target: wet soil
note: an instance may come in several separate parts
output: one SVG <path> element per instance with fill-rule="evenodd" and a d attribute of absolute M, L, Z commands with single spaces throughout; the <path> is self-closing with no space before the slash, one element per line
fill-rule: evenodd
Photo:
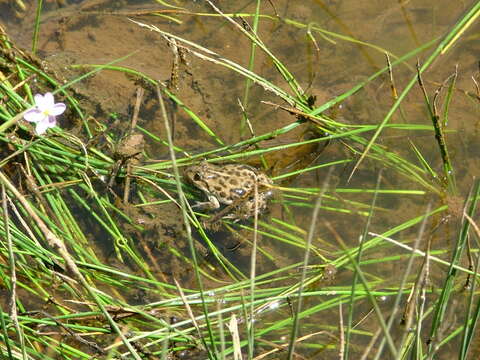
<path fill-rule="evenodd" d="M 42 18 L 37 55 L 68 80 L 90 70 L 93 64 L 100 65 L 123 59 L 113 65 L 132 69 L 164 83 L 226 144 L 233 144 L 249 136 L 248 131 L 241 132 L 242 109 L 237 102 L 244 97 L 245 79 L 234 72 L 186 53 L 184 61 L 175 68 L 173 47 L 157 33 L 141 28 L 129 19 L 153 25 L 196 43 L 248 68 L 251 43 L 218 17 L 199 16 L 212 10 L 201 1 L 177 1 L 185 10 L 166 9 L 152 1 L 85 1 L 48 1 Z M 260 21 L 259 36 L 296 77 L 307 94 L 315 95 L 319 105 L 341 94 L 386 65 L 384 51 L 360 44 L 367 43 L 389 50 L 391 61 L 432 39 L 442 36 L 473 2 L 432 1 L 426 0 L 403 3 L 395 1 L 283 1 L 274 1 L 275 9 L 265 0 L 261 12 L 271 16 Z M 450 107 L 448 143 L 455 165 L 460 199 L 467 194 L 474 178 L 480 176 L 478 99 L 472 96 L 475 90 L 471 77 L 478 73 L 479 29 L 477 25 L 462 36 L 462 42 L 437 60 L 423 76 L 430 95 L 459 67 L 454 99 Z M 144 227 L 142 233 L 134 226 L 126 226 L 124 231 L 138 242 L 140 250 L 159 276 L 167 281 L 176 273 L 186 287 L 193 282 L 193 273 L 184 271 L 184 264 L 169 252 L 167 244 L 173 244 L 188 256 L 188 249 L 179 210 L 173 205 L 151 205 L 140 210 L 132 206 L 124 206 L 123 211 Z M 132 120 L 139 83 L 138 78 L 118 71 L 103 70 L 71 87 L 89 115 L 106 126 L 117 126 L 120 139 Z M 379 124 L 393 102 L 388 75 L 384 74 L 330 112 L 337 120 L 351 124 Z M 327 144 L 315 144 L 267 154 L 272 176 L 337 159 L 357 159 L 341 141 Z M 427 202 L 455 204 L 455 199 L 432 194 L 424 197 L 398 197 L 391 195 L 380 197 L 378 205 L 381 209 L 372 226 L 379 233 L 424 212 Z M 298 117 L 264 102 L 286 105 L 270 92 L 253 85 L 246 108 L 255 134 L 262 134 L 292 123 Z M 338 237 L 355 245 L 366 219 L 359 215 L 365 208 L 348 203 L 349 215 L 323 209 L 318 224 L 318 247 Z M 219 145 L 173 103 L 167 102 L 167 112 L 174 122 L 174 143 L 192 155 L 215 148 Z M 441 172 L 441 161 L 431 132 L 416 132 L 407 138 L 402 131 L 386 129 L 377 143 L 413 161 L 412 142 Z M 0 19 L 16 44 L 26 49 L 30 48 L 36 3 L 27 1 L 27 10 L 21 11 L 0 3 Z M 351 180 L 347 182 L 354 162 L 336 166 L 330 181 L 332 187 L 374 189 L 381 166 L 373 160 L 367 159 Z M 225 229 L 209 234 L 226 256 L 248 274 L 251 247 L 241 240 L 252 233 L 233 233 Z M 137 124 L 160 139 L 166 137 L 155 88 L 146 86 L 139 108 Z M 304 253 L 264 236 L 261 245 L 278 255 L 274 261 L 259 260 L 258 273 L 300 261 Z M 415 88 L 409 95 L 392 122 L 430 124 L 421 91 Z M 271 217 L 289 220 L 301 229 L 308 229 L 312 208 L 298 206 L 292 214 L 282 207 L 283 195 L 279 194 L 265 220 Z M 320 188 L 327 171 L 317 170 L 279 181 L 279 185 L 295 188 Z M 267 147 L 323 136 L 317 132 L 312 133 L 308 122 L 294 131 L 261 144 Z M 257 49 L 254 70 L 273 83 L 287 86 L 266 55 Z M 169 159 L 168 148 L 146 136 L 139 151 L 145 150 L 150 162 Z M 417 56 L 394 69 L 395 83 L 400 92 L 414 74 Z M 419 188 L 416 184 L 389 168 L 382 175 L 385 188 Z M 254 12 L 254 2 L 217 2 L 224 12 Z M 344 41 L 328 33 L 314 33 L 314 43 L 307 32 L 309 23 L 356 40 Z M 381 276 L 395 276 L 397 262 L 379 269 L 367 269 Z M 200 240 L 197 248 L 204 256 L 205 268 L 214 261 Z M 80 122 L 73 121 L 63 126 L 81 136 Z M 372 195 L 365 193 L 354 197 L 354 201 L 369 204 Z M 390 249 L 379 247 L 373 256 L 387 256 Z M 250 158 L 243 161 L 261 167 L 261 158 Z M 153 15 L 153 10 L 163 10 L 162 15 L 174 16 L 175 20 Z M 120 157 L 139 153 L 127 146 Z M 457 216 L 446 226 L 455 229 Z M 408 232 L 402 237 L 413 238 L 414 232 Z M 418 56 L 421 62 L 428 56 L 424 53 Z M 349 196 L 337 193 L 347 203 Z M 442 242 L 452 241 L 434 234 Z M 253 19 L 244 17 L 251 24 Z"/>

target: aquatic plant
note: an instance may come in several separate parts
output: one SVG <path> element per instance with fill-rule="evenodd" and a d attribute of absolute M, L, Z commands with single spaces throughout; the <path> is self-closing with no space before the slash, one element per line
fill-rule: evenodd
<path fill-rule="evenodd" d="M 62 24 L 86 16 L 90 25 L 97 16 L 123 20 L 125 28 L 154 44 L 152 54 L 137 50 L 105 64 L 68 63 L 57 68 L 21 50 L 1 31 L 0 36 L 0 141 L 4 144 L 0 166 L 3 219 L 0 224 L 0 284 L 7 295 L 0 300 L 0 357 L 19 359 L 160 358 L 212 359 L 317 358 L 430 359 L 444 352 L 465 360 L 473 351 L 478 316 L 478 227 L 475 222 L 480 184 L 465 177 L 450 145 L 455 132 L 446 125 L 457 110 L 451 105 L 462 95 L 478 107 L 479 87 L 473 92 L 457 87 L 457 73 L 443 77 L 428 73 L 454 46 L 470 39 L 462 37 L 480 15 L 480 4 L 475 4 L 454 23 L 418 40 L 399 55 L 372 42 L 359 41 L 341 23 L 337 33 L 302 18 L 302 13 L 277 12 L 278 2 L 256 2 L 256 7 L 229 12 L 209 2 L 187 2 L 192 10 L 157 1 L 159 10 L 98 11 L 98 1 L 93 7 L 67 10 Z M 186 183 L 181 168 L 205 159 L 210 163 L 247 162 L 272 176 L 276 196 L 269 213 L 238 223 L 190 206 L 201 194 Z M 90 86 L 99 72 L 134 84 L 135 99 L 121 98 L 121 103 L 135 102 L 123 112 L 105 107 L 109 103 Z M 43 134 L 62 109 L 49 94 L 69 105 L 62 127 L 36 138 L 21 119 L 26 111 Z M 331 94 L 315 101 L 314 79 L 321 68 L 334 75 Z M 213 103 L 236 104 L 232 83 L 241 84 L 241 100 L 235 112 L 210 110 Z M 160 46 L 162 72 L 139 70 Z M 331 70 L 318 60 L 335 62 L 343 49 L 350 60 L 350 68 Z M 40 19 L 37 15 L 32 50 L 42 55 Z M 96 45 L 99 34 L 108 34 L 106 23 L 101 32 L 89 31 L 86 39 Z M 218 85 L 212 92 L 199 82 L 199 74 Z M 303 40 L 310 50 L 289 56 Z M 59 26 L 54 38 L 63 43 L 63 29 Z M 198 29 L 192 32 L 177 29 L 180 24 Z M 290 35 L 293 46 L 283 53 L 287 39 Z M 127 66 L 123 61 L 138 53 L 138 57 Z M 156 78 L 159 73 L 171 74 L 168 80 Z M 74 23 L 75 35 L 84 24 Z M 413 112 L 411 107 L 423 107 L 426 111 Z M 243 40 L 248 51 L 238 51 Z M 334 86 L 343 75 L 342 88 Z M 268 39 L 267 23 L 274 37 Z M 124 29 L 115 25 L 114 35 Z"/>
<path fill-rule="evenodd" d="M 23 116 L 26 121 L 34 123 L 36 132 L 38 135 L 42 135 L 49 128 L 56 126 L 56 117 L 60 115 L 65 111 L 66 107 L 65 103 L 55 103 L 53 94 L 48 91 L 45 95 L 37 94 L 34 96 L 35 106 L 24 112 Z"/>

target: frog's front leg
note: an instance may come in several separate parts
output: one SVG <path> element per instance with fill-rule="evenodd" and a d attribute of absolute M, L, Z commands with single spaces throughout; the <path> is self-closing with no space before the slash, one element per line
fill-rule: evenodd
<path fill-rule="evenodd" d="M 220 208 L 220 204 L 218 200 L 214 195 L 210 194 L 208 196 L 208 200 L 210 201 L 204 202 L 198 202 L 192 206 L 192 208 L 196 208 L 214 210 Z"/>

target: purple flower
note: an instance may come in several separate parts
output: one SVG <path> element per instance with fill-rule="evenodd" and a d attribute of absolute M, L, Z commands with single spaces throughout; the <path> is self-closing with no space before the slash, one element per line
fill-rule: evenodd
<path fill-rule="evenodd" d="M 44 95 L 38 94 L 34 95 L 35 106 L 25 112 L 23 116 L 25 120 L 36 124 L 35 130 L 38 135 L 45 133 L 47 129 L 56 126 L 56 116 L 58 116 L 64 112 L 67 106 L 63 103 L 55 103 L 54 98 L 52 93 L 49 92 Z"/>

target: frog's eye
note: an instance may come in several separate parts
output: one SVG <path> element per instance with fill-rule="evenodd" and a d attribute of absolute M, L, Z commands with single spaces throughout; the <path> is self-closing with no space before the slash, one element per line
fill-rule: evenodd
<path fill-rule="evenodd" d="M 193 177 L 193 180 L 196 181 L 202 180 L 201 179 L 201 178 L 199 174 L 197 173 L 195 173 Z"/>

